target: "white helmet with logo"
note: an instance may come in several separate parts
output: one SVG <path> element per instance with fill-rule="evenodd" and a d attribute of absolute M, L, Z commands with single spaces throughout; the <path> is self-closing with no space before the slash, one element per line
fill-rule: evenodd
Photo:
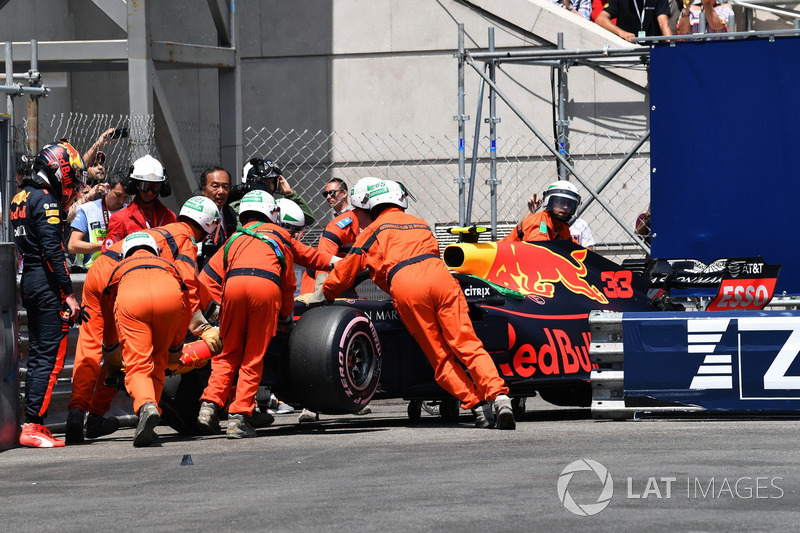
<path fill-rule="evenodd" d="M 141 248 L 148 248 L 154 255 L 159 256 L 161 251 L 153 237 L 142 231 L 132 233 L 125 237 L 121 249 L 121 251 L 123 258 L 128 258 L 132 253 L 134 251 Z"/>
<path fill-rule="evenodd" d="M 371 211 L 375 207 L 382 204 L 393 204 L 405 210 L 408 206 L 408 194 L 404 187 L 399 183 L 391 180 L 385 180 L 370 188 L 368 196 L 368 207 Z"/>
<path fill-rule="evenodd" d="M 265 191 L 261 190 L 253 190 L 243 196 L 239 206 L 239 217 L 248 211 L 260 213 L 267 216 L 270 221 L 274 223 L 278 223 L 279 209 L 272 195 Z"/>
<path fill-rule="evenodd" d="M 368 209 L 369 191 L 371 188 L 383 180 L 370 176 L 366 176 L 359 179 L 353 186 L 350 191 L 351 203 L 352 206 L 364 209 Z"/>
<path fill-rule="evenodd" d="M 179 213 L 179 217 L 185 217 L 197 223 L 208 234 L 215 231 L 220 221 L 220 216 L 219 211 L 215 203 L 209 198 L 202 196 L 194 196 L 184 203 Z"/>
<path fill-rule="evenodd" d="M 560 180 L 551 184 L 545 191 L 543 196 L 544 210 L 551 212 L 555 218 L 564 222 L 568 222 L 574 215 L 581 200 L 581 198 L 576 187 L 571 182 L 564 180 Z M 565 215 L 557 215 L 553 210 L 557 203 L 568 213 Z"/>
<path fill-rule="evenodd" d="M 278 223 L 283 227 L 291 230 L 294 229 L 299 230 L 305 228 L 305 216 L 302 210 L 294 201 L 284 198 L 280 198 L 275 201 L 279 211 Z"/>
<path fill-rule="evenodd" d="M 164 169 L 161 163 L 150 155 L 145 155 L 134 162 L 131 174 L 131 178 L 137 180 L 151 182 L 161 182 L 165 181 L 165 176 Z"/>

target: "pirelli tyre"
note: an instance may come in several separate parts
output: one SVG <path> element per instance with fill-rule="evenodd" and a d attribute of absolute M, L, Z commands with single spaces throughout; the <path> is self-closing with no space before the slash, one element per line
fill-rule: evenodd
<path fill-rule="evenodd" d="M 289 376 L 294 397 L 307 409 L 328 414 L 342 414 L 355 413 L 367 405 L 377 389 L 381 370 L 381 349 L 377 333 L 371 321 L 361 312 L 353 308 L 341 306 L 328 306 L 312 309 L 303 314 L 294 327 L 289 342 Z"/>

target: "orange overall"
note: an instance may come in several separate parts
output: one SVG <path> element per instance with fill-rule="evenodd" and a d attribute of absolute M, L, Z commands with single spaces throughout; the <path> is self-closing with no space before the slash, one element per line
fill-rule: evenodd
<path fill-rule="evenodd" d="M 401 320 L 425 353 L 434 370 L 435 379 L 445 390 L 460 400 L 463 408 L 470 409 L 485 400 L 494 400 L 497 395 L 509 393 L 504 381 L 500 378 L 493 361 L 476 335 L 469 319 L 467 304 L 460 287 L 439 257 L 438 244 L 426 222 L 397 208 L 390 208 L 383 211 L 374 222 L 364 229 L 348 255 L 338 263 L 324 283 L 322 291 L 327 299 L 332 299 L 351 284 L 356 275 L 365 268 L 369 268 L 371 279 L 383 290 L 391 295 Z M 456 359 L 460 360 L 469 370 L 468 375 Z"/>
<path fill-rule="evenodd" d="M 114 344 L 119 339 L 121 352 L 125 365 L 125 386 L 133 400 L 133 408 L 138 413 L 143 404 L 151 402 L 158 404 L 162 393 L 170 350 L 181 351 L 190 319 L 186 288 L 177 270 L 169 261 L 156 257 L 146 250 L 137 250 L 132 255 L 118 264 L 109 278 L 101 300 L 105 318 L 104 341 L 106 345 Z"/>
<path fill-rule="evenodd" d="M 329 254 L 342 258 L 349 252 L 360 232 L 358 220 L 352 210 L 348 210 L 335 217 L 332 221 L 327 224 L 319 238 L 317 248 L 320 253 Z M 314 292 L 316 271 L 321 269 L 307 268 L 301 279 L 301 294 Z"/>
<path fill-rule="evenodd" d="M 264 359 L 268 345 L 276 332 L 279 316 L 288 317 L 293 315 L 295 280 L 291 247 L 283 243 L 289 242 L 289 235 L 284 229 L 269 223 L 249 222 L 244 228 L 272 240 L 271 244 L 251 235 L 235 235 L 208 261 L 203 273 L 215 286 L 214 277 L 221 275 L 221 294 L 220 333 L 224 341 L 222 353 L 212 360 L 210 381 L 202 395 L 202 401 L 212 402 L 222 409 L 227 404 L 234 380 L 238 376 L 234 397 L 227 409 L 229 413 L 251 416 L 256 404 L 256 394 L 262 378 Z M 284 266 L 280 262 L 279 255 L 284 258 Z M 210 293 L 214 295 L 217 289 L 211 288 Z"/>
<path fill-rule="evenodd" d="M 549 211 L 541 211 L 528 216 L 515 226 L 509 234 L 500 241 L 502 242 L 525 241 L 572 240 L 569 225 L 554 218 Z"/>
<path fill-rule="evenodd" d="M 102 416 L 110 410 L 111 403 L 117 391 L 114 387 L 104 386 L 105 372 L 100 372 L 102 357 L 101 345 L 103 333 L 103 319 L 101 310 L 100 297 L 111 273 L 118 264 L 121 258 L 120 254 L 122 243 L 118 242 L 105 252 L 96 258 L 89 269 L 84 282 L 81 304 L 90 317 L 81 323 L 74 359 L 72 381 L 72 391 L 68 407 L 69 409 L 78 408 L 82 411 Z"/>
<path fill-rule="evenodd" d="M 102 357 L 101 344 L 103 328 L 103 318 L 100 308 L 101 295 L 108 282 L 108 278 L 121 259 L 121 251 L 122 241 L 114 244 L 94 261 L 87 274 L 84 284 L 82 302 L 89 314 L 89 320 L 81 323 L 74 361 L 72 393 L 69 404 L 69 409 L 77 408 L 95 414 L 102 415 L 108 412 L 117 389 L 104 386 L 105 373 L 100 371 Z M 186 285 L 190 288 L 190 300 L 191 312 L 200 309 L 200 298 L 204 293 L 204 288 L 198 285 L 195 269 L 195 260 L 198 249 L 192 238 L 189 226 L 182 221 L 159 228 L 144 231 L 154 237 L 161 250 L 161 257 L 172 262 L 177 268 Z"/>

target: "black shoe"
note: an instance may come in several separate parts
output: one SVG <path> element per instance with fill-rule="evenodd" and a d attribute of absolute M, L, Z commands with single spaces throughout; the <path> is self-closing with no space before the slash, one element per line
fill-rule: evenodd
<path fill-rule="evenodd" d="M 252 414 L 248 416 L 245 416 L 245 420 L 251 427 L 255 428 L 259 428 L 266 427 L 270 425 L 274 422 L 274 416 L 267 412 L 263 412 L 256 406 Z"/>
<path fill-rule="evenodd" d="M 150 445 L 155 441 L 156 436 L 153 430 L 160 422 L 160 414 L 156 405 L 152 402 L 148 402 L 141 407 L 139 411 L 139 422 L 135 431 L 133 442 L 133 447 L 145 447 Z"/>
<path fill-rule="evenodd" d="M 118 419 L 115 417 L 110 417 L 106 418 L 100 415 L 90 414 L 87 416 L 86 425 L 86 437 L 90 439 L 94 439 L 111 434 L 118 430 L 120 425 Z"/>
<path fill-rule="evenodd" d="M 67 444 L 79 444 L 84 442 L 84 417 L 85 413 L 79 408 L 74 408 L 69 411 L 66 424 L 65 440 Z"/>

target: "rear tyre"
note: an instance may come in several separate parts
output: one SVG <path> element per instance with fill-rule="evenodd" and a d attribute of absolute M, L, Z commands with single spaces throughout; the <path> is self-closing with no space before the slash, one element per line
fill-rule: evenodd
<path fill-rule="evenodd" d="M 439 407 L 439 414 L 443 422 L 450 423 L 454 423 L 458 422 L 460 411 L 460 402 L 455 399 L 447 399 L 441 401 Z"/>
<path fill-rule="evenodd" d="M 168 376 L 165 381 L 164 387 L 159 405 L 162 411 L 161 422 L 169 426 L 182 435 L 199 435 L 197 428 L 197 418 L 200 406 L 200 398 L 208 382 L 210 375 L 210 363 L 201 368 L 179 375 Z"/>
<path fill-rule="evenodd" d="M 377 389 L 381 368 L 381 350 L 377 333 L 369 319 L 361 312 L 353 308 L 341 306 L 330 306 L 311 309 L 304 313 L 293 329 L 289 342 L 289 376 L 294 397 L 308 410 L 329 414 L 354 414 L 367 405 Z"/>

